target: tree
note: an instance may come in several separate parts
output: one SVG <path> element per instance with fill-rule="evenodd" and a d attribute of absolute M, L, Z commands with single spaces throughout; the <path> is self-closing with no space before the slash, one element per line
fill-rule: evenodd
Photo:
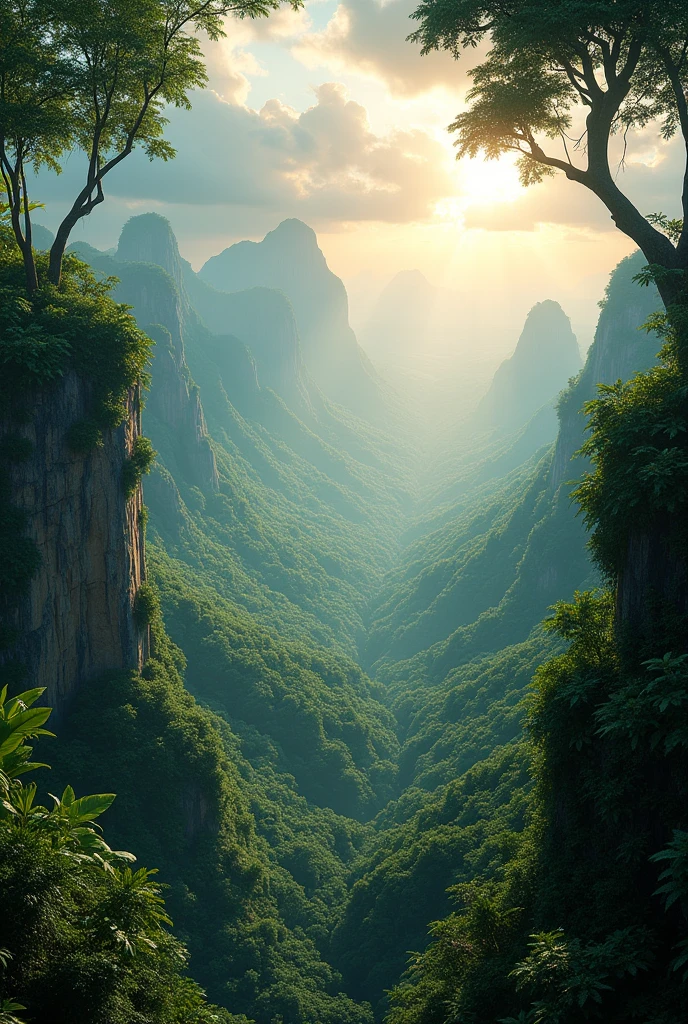
<path fill-rule="evenodd" d="M 32 293 L 38 286 L 38 278 L 33 257 L 30 213 L 32 208 L 27 195 L 26 170 L 30 165 L 37 171 L 43 164 L 59 171 L 58 159 L 71 142 L 71 130 L 67 113 L 69 89 L 65 66 L 45 18 L 41 3 L 34 0 L 0 0 L 0 174 L 0 192 L 6 197 L 0 204 L 0 216 L 7 214 L 23 257 L 28 290 Z"/>
<path fill-rule="evenodd" d="M 190 108 L 190 91 L 205 86 L 207 77 L 198 33 L 216 41 L 225 35 L 225 17 L 259 18 L 279 8 L 282 0 L 0 0 L 0 154 L 16 240 L 25 255 L 28 290 L 36 290 L 38 280 L 31 255 L 30 221 L 25 171 L 28 163 L 37 168 L 46 163 L 58 170 L 62 153 L 75 147 L 88 157 L 85 181 L 58 229 L 50 254 L 48 280 L 57 286 L 60 282 L 63 256 L 73 227 L 104 200 L 104 179 L 139 145 L 150 158 L 170 159 L 176 154 L 164 137 L 166 105 Z M 284 0 L 297 10 L 303 0 Z"/>
<path fill-rule="evenodd" d="M 664 303 L 679 332 L 683 364 L 688 363 L 688 319 L 679 308 L 685 304 L 688 263 L 688 167 L 682 182 L 683 225 L 678 233 L 664 230 L 668 221 L 643 215 L 618 186 L 611 164 L 610 139 L 619 134 L 625 143 L 629 133 L 656 123 L 664 140 L 680 133 L 688 155 L 688 7 L 683 0 L 551 0 L 544 4 L 538 0 L 423 0 L 412 16 L 421 25 L 409 38 L 421 44 L 423 53 L 443 49 L 456 56 L 488 39 L 491 49 L 471 74 L 474 83 L 468 94 L 469 106 L 452 124 L 459 156 L 483 154 L 489 160 L 510 152 L 518 153 L 522 182 L 528 186 L 557 171 L 592 191 L 605 204 L 618 228 L 634 240 L 646 256 Z M 577 114 L 582 132 L 576 136 Z"/>
<path fill-rule="evenodd" d="M 0 690 L 0 992 L 0 1024 L 23 1024 L 25 1008 L 34 1024 L 61 1024 L 77 1020 L 86 1024 L 105 1021 L 116 1024 L 145 1020 L 153 1024 L 241 1024 L 245 1021 L 208 1004 L 201 989 L 185 973 L 187 952 L 171 933 L 161 888 L 153 879 L 156 870 L 130 868 L 134 855 L 109 848 L 96 821 L 113 803 L 113 793 L 95 794 L 77 798 L 69 785 L 50 808 L 38 804 L 36 782 L 24 783 L 20 777 L 46 765 L 33 762 L 30 740 L 51 734 L 44 727 L 52 709 L 34 706 L 45 690 L 35 688 L 8 699 L 7 686 Z"/>

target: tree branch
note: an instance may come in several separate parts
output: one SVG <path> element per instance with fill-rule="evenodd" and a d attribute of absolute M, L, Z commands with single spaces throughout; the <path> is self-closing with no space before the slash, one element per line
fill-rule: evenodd
<path fill-rule="evenodd" d="M 674 94 L 681 131 L 684 140 L 685 158 L 682 192 L 683 227 L 677 248 L 684 262 L 688 256 L 688 103 L 679 68 L 686 56 L 686 43 L 678 65 L 674 62 L 668 49 L 658 51 L 671 85 Z"/>

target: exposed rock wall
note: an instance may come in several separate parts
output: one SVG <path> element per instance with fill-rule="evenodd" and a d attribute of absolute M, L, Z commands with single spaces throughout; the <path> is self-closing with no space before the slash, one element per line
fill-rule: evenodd
<path fill-rule="evenodd" d="M 53 387 L 39 393 L 28 404 L 31 421 L 19 427 L 0 415 L 0 434 L 19 433 L 33 443 L 31 458 L 9 468 L 12 503 L 28 514 L 27 534 L 36 544 L 42 561 L 26 595 L 11 614 L 9 624 L 18 628 L 19 641 L 0 655 L 0 661 L 19 660 L 27 669 L 26 685 L 47 687 L 47 697 L 58 719 L 63 716 L 71 698 L 82 684 L 108 670 L 140 668 L 148 653 L 148 630 L 138 630 L 133 615 L 135 594 L 145 578 L 144 539 L 140 523 L 141 487 L 127 500 L 122 485 L 122 468 L 140 431 L 140 403 L 137 391 L 129 393 L 125 423 L 105 436 L 103 447 L 85 456 L 73 454 L 66 445 L 68 427 L 90 414 L 88 387 L 71 371 Z"/>
<path fill-rule="evenodd" d="M 165 433 L 188 480 L 203 491 L 217 490 L 219 484 L 215 457 L 207 431 L 199 390 L 194 384 L 185 357 L 184 332 L 193 316 L 181 280 L 181 266 L 176 242 L 164 220 L 170 239 L 167 252 L 162 244 L 153 246 L 157 236 L 151 240 L 145 233 L 133 240 L 129 231 L 131 244 L 123 249 L 128 258 L 157 258 L 161 265 L 145 262 L 120 262 L 81 243 L 77 247 L 78 254 L 96 270 L 118 278 L 119 282 L 114 291 L 115 298 L 130 305 L 139 327 L 156 342 L 152 372 L 152 387 L 145 406 L 152 419 L 147 429 L 155 446 L 160 445 L 159 428 Z M 163 219 L 150 215 L 140 219 L 155 224 Z"/>
<path fill-rule="evenodd" d="M 657 521 L 652 530 L 636 530 L 630 536 L 623 568 L 619 574 L 616 596 L 616 619 L 625 631 L 630 646 L 645 654 L 661 652 L 665 645 L 664 634 L 668 637 L 667 643 L 674 641 L 679 628 L 685 634 L 688 621 L 688 560 L 685 555 L 685 526 L 683 538 L 677 538 L 677 525 L 668 516 Z"/>
<path fill-rule="evenodd" d="M 661 343 L 657 337 L 643 332 L 640 327 L 661 304 L 655 288 L 643 288 L 632 280 L 646 262 L 641 253 L 635 253 L 620 264 L 614 272 L 610 281 L 606 303 L 600 315 L 593 343 L 588 353 L 584 368 L 569 400 L 560 408 L 560 427 L 555 449 L 550 480 L 550 490 L 555 493 L 563 482 L 582 476 L 584 468 L 580 461 L 571 463 L 572 458 L 585 439 L 585 417 L 582 411 L 584 404 L 597 396 L 597 384 L 612 383 L 619 379 L 626 381 L 636 373 L 652 366 Z"/>

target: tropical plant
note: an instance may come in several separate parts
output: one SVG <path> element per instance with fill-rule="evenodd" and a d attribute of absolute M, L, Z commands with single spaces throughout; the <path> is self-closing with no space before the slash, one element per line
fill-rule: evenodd
<path fill-rule="evenodd" d="M 166 912 L 160 886 L 153 881 L 154 871 L 129 867 L 134 855 L 109 848 L 95 820 L 112 805 L 114 794 L 96 794 L 78 798 L 69 785 L 49 808 L 36 803 L 37 783 L 24 784 L 20 776 L 45 765 L 32 761 L 29 740 L 53 734 L 43 728 L 51 709 L 34 706 L 44 691 L 38 687 L 8 699 L 6 687 L 0 693 L 0 887 L 3 894 L 3 912 L 0 922 L 0 1024 L 22 1024 L 21 1012 L 27 1010 L 32 1021 L 59 1024 L 76 1019 L 91 1024 L 104 1020 L 117 1024 L 143 1020 L 156 1024 L 190 1024 L 229 1019 L 221 1010 L 214 1015 L 198 986 L 183 974 L 187 952 L 170 934 L 171 921 Z"/>

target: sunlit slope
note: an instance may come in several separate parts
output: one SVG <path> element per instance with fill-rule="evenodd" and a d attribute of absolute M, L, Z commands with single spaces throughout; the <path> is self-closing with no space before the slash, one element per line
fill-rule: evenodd
<path fill-rule="evenodd" d="M 479 459 L 486 472 L 499 448 L 467 455 L 457 490 L 464 492 L 460 501 L 444 501 L 419 520 L 410 532 L 412 539 L 372 605 L 367 657 L 396 688 L 411 685 L 415 679 L 440 680 L 456 665 L 476 655 L 523 641 L 555 600 L 572 595 L 573 590 L 594 581 L 585 545 L 585 531 L 570 502 L 570 482 L 586 469 L 580 461 L 570 461 L 583 440 L 583 405 L 596 394 L 596 383 L 628 377 L 653 361 L 658 341 L 637 330 L 657 304 L 656 295 L 631 281 L 643 259 L 636 256 L 622 262 L 612 276 L 595 338 L 583 370 L 559 401 L 560 426 L 556 444 L 506 476 L 497 487 L 495 481 L 478 484 L 474 468 Z"/>

